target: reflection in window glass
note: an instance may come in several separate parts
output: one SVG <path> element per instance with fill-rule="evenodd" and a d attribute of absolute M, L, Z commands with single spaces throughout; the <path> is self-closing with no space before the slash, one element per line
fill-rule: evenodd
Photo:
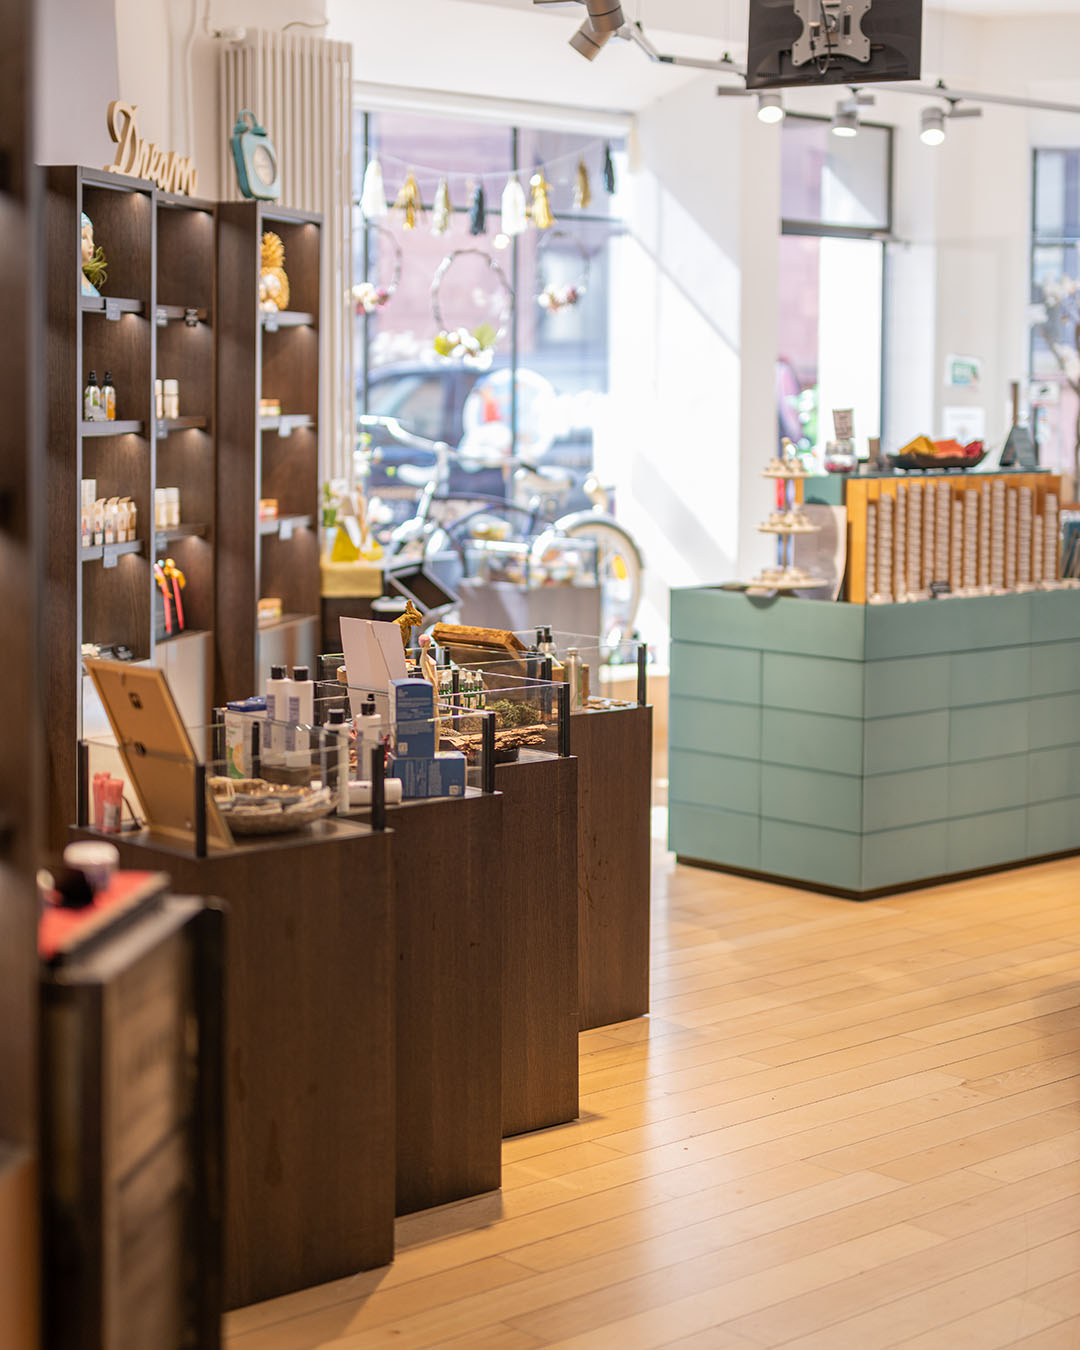
<path fill-rule="evenodd" d="M 835 237 L 785 236 L 780 243 L 781 300 L 777 386 L 780 437 L 789 437 L 801 451 L 822 451 L 834 437 L 832 409 L 854 409 L 856 441 L 862 456 L 866 454 L 866 438 L 880 435 L 881 410 L 883 246 L 877 241 Z"/>
<path fill-rule="evenodd" d="M 1080 279 L 1080 150 L 1036 150 L 1034 158 L 1034 206 L 1031 292 L 1034 318 L 1031 329 L 1030 371 L 1033 382 L 1033 422 L 1042 465 L 1073 471 L 1077 450 L 1077 432 L 1080 398 L 1070 381 L 1080 375 L 1080 355 L 1074 318 L 1053 320 L 1053 312 L 1044 309 L 1045 295 L 1065 279 Z"/>
<path fill-rule="evenodd" d="M 369 228 L 357 213 L 354 223 L 356 275 L 385 288 L 399 271 L 396 290 L 386 305 L 357 320 L 358 411 L 396 418 L 412 435 L 473 450 L 479 444 L 570 469 L 576 486 L 563 504 L 568 508 L 587 504 L 579 487 L 592 467 L 592 427 L 608 387 L 608 244 L 620 226 L 602 180 L 603 141 L 594 136 L 522 129 L 517 132 L 518 176 L 528 198 L 534 166 L 543 165 L 557 226 L 543 233 L 532 228 L 513 241 L 500 234 L 501 197 L 514 163 L 515 133 L 509 126 L 416 114 L 358 112 L 356 186 L 362 182 L 365 121 L 371 154 L 379 157 L 390 203 L 408 171 L 414 172 L 427 212 L 413 231 L 404 230 L 400 211 Z M 501 333 L 488 367 L 479 368 L 440 358 L 432 344 L 439 327 L 474 329 L 483 322 Z M 447 177 L 455 214 L 445 235 L 432 235 L 430 209 L 441 178 Z M 484 477 L 456 466 L 451 475 L 453 490 L 504 491 L 506 478 L 499 470 Z M 392 476 L 397 461 L 425 462 L 423 451 L 397 445 L 384 433 L 375 433 L 384 454 L 377 475 Z M 470 208 L 477 185 L 484 187 L 487 207 L 486 233 L 470 234 Z M 585 161 L 593 200 L 584 209 L 577 207 L 578 163 Z M 432 281 L 448 253 L 463 251 L 446 273 L 433 306 Z M 490 258 L 517 293 L 513 305 L 489 264 Z M 541 305 L 544 290 L 560 299 L 558 305 Z M 516 379 L 510 374 L 516 349 Z"/>
<path fill-rule="evenodd" d="M 841 138 L 831 134 L 829 121 L 790 115 L 785 120 L 782 133 L 781 213 L 785 222 L 873 230 L 888 230 L 890 222 L 890 128 L 864 125 L 854 138 Z"/>

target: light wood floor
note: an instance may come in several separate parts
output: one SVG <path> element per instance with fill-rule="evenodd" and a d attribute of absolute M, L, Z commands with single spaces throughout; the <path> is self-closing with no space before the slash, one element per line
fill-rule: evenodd
<path fill-rule="evenodd" d="M 382 1347 L 521 1350 L 548 1345 L 585 1350 L 745 1350 L 783 1345 L 788 1350 L 992 1350 L 1078 1350 L 1080 1335 L 1080 861 L 1062 862 L 863 905 L 678 867 L 661 850 L 656 858 L 653 1016 L 581 1037 L 582 1117 L 576 1124 L 506 1142 L 503 1193 L 401 1222 L 394 1266 L 233 1314 L 227 1319 L 228 1350 L 378 1350 Z"/>

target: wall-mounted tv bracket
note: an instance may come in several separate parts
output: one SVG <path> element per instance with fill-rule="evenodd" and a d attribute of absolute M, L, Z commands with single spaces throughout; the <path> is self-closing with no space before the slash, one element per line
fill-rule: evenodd
<path fill-rule="evenodd" d="M 862 20 L 871 8 L 872 0 L 794 0 L 795 15 L 803 22 L 803 32 L 792 48 L 792 64 L 801 67 L 813 61 L 824 61 L 836 56 L 865 63 L 871 59 L 871 43 L 862 30 Z"/>

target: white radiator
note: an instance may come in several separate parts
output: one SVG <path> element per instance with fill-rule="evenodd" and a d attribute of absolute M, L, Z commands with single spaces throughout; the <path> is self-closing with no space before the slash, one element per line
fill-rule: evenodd
<path fill-rule="evenodd" d="M 282 192 L 280 206 L 318 212 L 322 215 L 321 384 L 319 419 L 322 476 L 350 476 L 355 424 L 351 216 L 352 174 L 352 46 L 315 37 L 250 30 L 242 43 L 224 49 L 221 70 L 221 113 L 227 132 L 222 144 L 221 182 L 223 200 L 239 199 L 229 137 L 238 112 L 248 107 L 273 138 L 279 154 Z"/>

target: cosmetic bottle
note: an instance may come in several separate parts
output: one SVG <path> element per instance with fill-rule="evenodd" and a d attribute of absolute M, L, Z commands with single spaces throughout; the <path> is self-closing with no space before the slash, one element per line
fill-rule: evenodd
<path fill-rule="evenodd" d="M 155 417 L 159 420 L 164 419 L 164 403 L 163 380 L 159 379 L 155 379 L 154 383 L 155 395 Z"/>
<path fill-rule="evenodd" d="M 101 402 L 103 415 L 105 420 L 116 420 L 116 392 L 113 382 L 111 372 L 106 371 L 101 389 Z"/>
<path fill-rule="evenodd" d="M 553 640 L 551 627 L 548 624 L 543 627 L 541 640 L 538 646 L 539 654 L 557 656 L 556 645 Z"/>
<path fill-rule="evenodd" d="M 110 833 L 116 833 L 120 832 L 123 803 L 123 780 L 109 777 L 103 786 L 104 806 L 103 831 Z"/>
<path fill-rule="evenodd" d="M 310 750 L 310 735 L 301 727 L 310 727 L 314 721 L 314 684 L 310 679 L 309 667 L 304 666 L 293 667 L 291 682 L 289 680 L 287 726 L 285 730 L 286 742 L 285 746 L 287 768 L 303 769 Z"/>
<path fill-rule="evenodd" d="M 87 421 L 101 421 L 104 417 L 100 388 L 97 381 L 96 371 L 90 370 L 84 394 L 84 401 L 83 418 Z"/>
<path fill-rule="evenodd" d="M 347 815 L 349 807 L 349 731 L 344 707 L 336 707 L 329 710 L 324 731 L 327 741 L 327 760 L 326 785 L 337 800 L 338 815 Z"/>
<path fill-rule="evenodd" d="M 371 754 L 372 750 L 383 743 L 385 734 L 384 719 L 377 713 L 374 693 L 370 694 L 361 707 L 356 727 L 358 769 L 360 774 L 365 777 L 370 774 Z"/>
<path fill-rule="evenodd" d="M 285 748 L 285 728 L 283 724 L 288 715 L 288 704 L 291 681 L 287 678 L 285 666 L 271 666 L 270 677 L 266 684 L 266 704 L 267 734 L 264 738 L 262 754 L 263 761 L 270 766 L 283 764 Z"/>
<path fill-rule="evenodd" d="M 580 709 L 581 703 L 581 661 L 577 647 L 569 647 L 564 662 L 566 680 L 570 690 L 570 707 L 572 711 Z"/>
<path fill-rule="evenodd" d="M 539 654 L 543 654 L 544 649 L 543 644 L 544 640 L 542 627 L 537 626 L 535 630 L 535 640 L 533 650 Z"/>
<path fill-rule="evenodd" d="M 168 420 L 179 418 L 179 382 L 174 379 L 164 379 L 163 384 L 163 408 L 164 418 Z"/>

